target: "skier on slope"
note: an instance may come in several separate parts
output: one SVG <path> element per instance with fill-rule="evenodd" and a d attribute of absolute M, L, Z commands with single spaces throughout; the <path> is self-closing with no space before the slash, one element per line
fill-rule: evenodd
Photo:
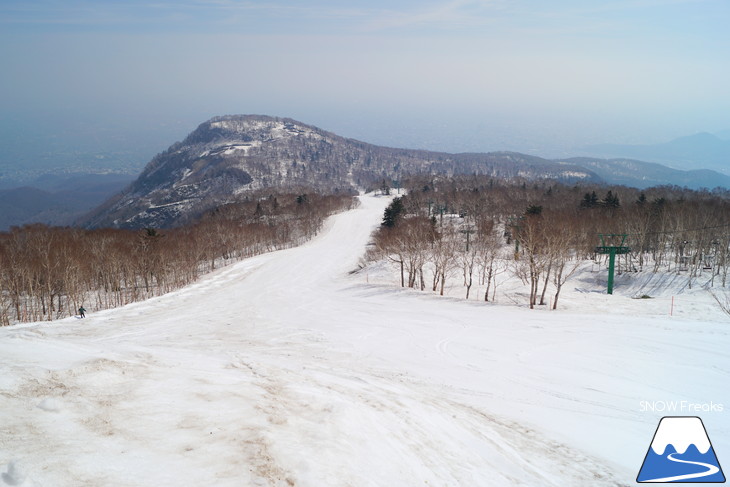
<path fill-rule="evenodd" d="M 78 311 L 81 318 L 85 318 L 85 313 L 86 309 L 82 306 L 81 306 Z"/>

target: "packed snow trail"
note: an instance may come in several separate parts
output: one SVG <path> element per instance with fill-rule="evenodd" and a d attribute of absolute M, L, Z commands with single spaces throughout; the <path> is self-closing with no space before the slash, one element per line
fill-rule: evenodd
<path fill-rule="evenodd" d="M 22 474 L 26 485 L 63 486 L 95 485 L 116 486 L 159 485 L 383 486 L 632 485 L 659 415 L 639 412 L 639 401 L 676 398 L 728 404 L 728 328 L 722 325 L 669 320 L 542 312 L 442 299 L 434 295 L 368 284 L 362 273 L 352 274 L 389 200 L 362 196 L 362 207 L 330 218 L 318 238 L 300 247 L 264 255 L 224 268 L 177 292 L 120 309 L 88 314 L 85 320 L 72 319 L 0 329 L 0 466 L 7 465 L 7 479 Z M 730 426 L 725 414 L 703 415 L 713 437 L 730 438 Z"/>

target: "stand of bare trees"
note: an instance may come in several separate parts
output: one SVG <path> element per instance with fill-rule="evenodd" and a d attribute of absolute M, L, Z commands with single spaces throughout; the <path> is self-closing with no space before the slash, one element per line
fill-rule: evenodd
<path fill-rule="evenodd" d="M 149 228 L 136 231 L 108 229 L 90 230 L 54 227 L 38 224 L 15 227 L 8 232 L 0 233 L 0 325 L 52 319 L 74 315 L 80 306 L 93 310 L 111 308 L 165 293 L 195 281 L 200 275 L 226 263 L 269 251 L 298 245 L 315 235 L 328 215 L 352 206 L 353 200 L 350 196 L 307 194 L 277 194 L 219 207 L 192 225 L 164 230 Z"/>
<path fill-rule="evenodd" d="M 431 276 L 429 289 L 443 294 L 447 279 L 460 271 L 468 300 L 475 276 L 486 289 L 483 300 L 493 299 L 498 274 L 510 270 L 529 287 L 528 307 L 550 304 L 555 310 L 563 286 L 575 273 L 579 265 L 589 259 L 607 266 L 607 256 L 596 254 L 600 234 L 626 235 L 625 245 L 632 251 L 617 258 L 617 272 L 675 272 L 686 277 L 685 286 L 690 289 L 698 284 L 727 288 L 730 265 L 730 192 L 721 189 L 697 191 L 671 186 L 658 187 L 641 190 L 626 187 L 568 186 L 551 181 L 498 181 L 482 176 L 442 178 L 423 176 L 405 181 L 406 195 L 398 199 L 398 216 L 376 232 L 370 259 L 386 258 L 400 264 L 401 285 L 425 290 L 424 273 Z"/>

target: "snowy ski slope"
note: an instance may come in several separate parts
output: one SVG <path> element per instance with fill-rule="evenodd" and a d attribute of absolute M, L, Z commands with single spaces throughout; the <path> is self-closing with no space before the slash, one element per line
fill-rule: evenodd
<path fill-rule="evenodd" d="M 364 273 L 352 274 L 388 201 L 365 195 L 360 208 L 330 218 L 319 237 L 301 247 L 260 256 L 220 270 L 175 293 L 119 309 L 89 314 L 86 318 L 0 328 L 0 485 L 57 486 L 162 486 L 185 485 L 236 486 L 570 486 L 633 485 L 660 417 L 684 412 L 642 411 L 642 401 L 684 401 L 692 405 L 723 404 L 724 411 L 683 411 L 702 417 L 721 465 L 730 465 L 730 323 L 641 314 L 638 300 L 621 300 L 618 316 L 598 310 L 545 312 L 447 298 L 370 283 Z"/>

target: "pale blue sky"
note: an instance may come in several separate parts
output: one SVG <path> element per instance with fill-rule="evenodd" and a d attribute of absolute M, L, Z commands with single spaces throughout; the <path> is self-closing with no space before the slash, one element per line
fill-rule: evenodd
<path fill-rule="evenodd" d="M 259 113 L 291 117 L 352 137 L 392 145 L 461 151 L 509 149 L 548 155 L 594 142 L 655 142 L 700 131 L 716 131 L 730 129 L 730 33 L 730 3 L 726 0 L 635 0 L 601 1 L 578 0 L 330 1 L 285 1 L 271 2 L 220 0 L 157 1 L 5 0 L 0 5 L 0 103 L 5 125 L 28 126 L 40 118 L 129 128 L 178 124 L 180 136 L 211 116 L 230 113 Z M 174 141 L 161 132 L 161 149 Z"/>

